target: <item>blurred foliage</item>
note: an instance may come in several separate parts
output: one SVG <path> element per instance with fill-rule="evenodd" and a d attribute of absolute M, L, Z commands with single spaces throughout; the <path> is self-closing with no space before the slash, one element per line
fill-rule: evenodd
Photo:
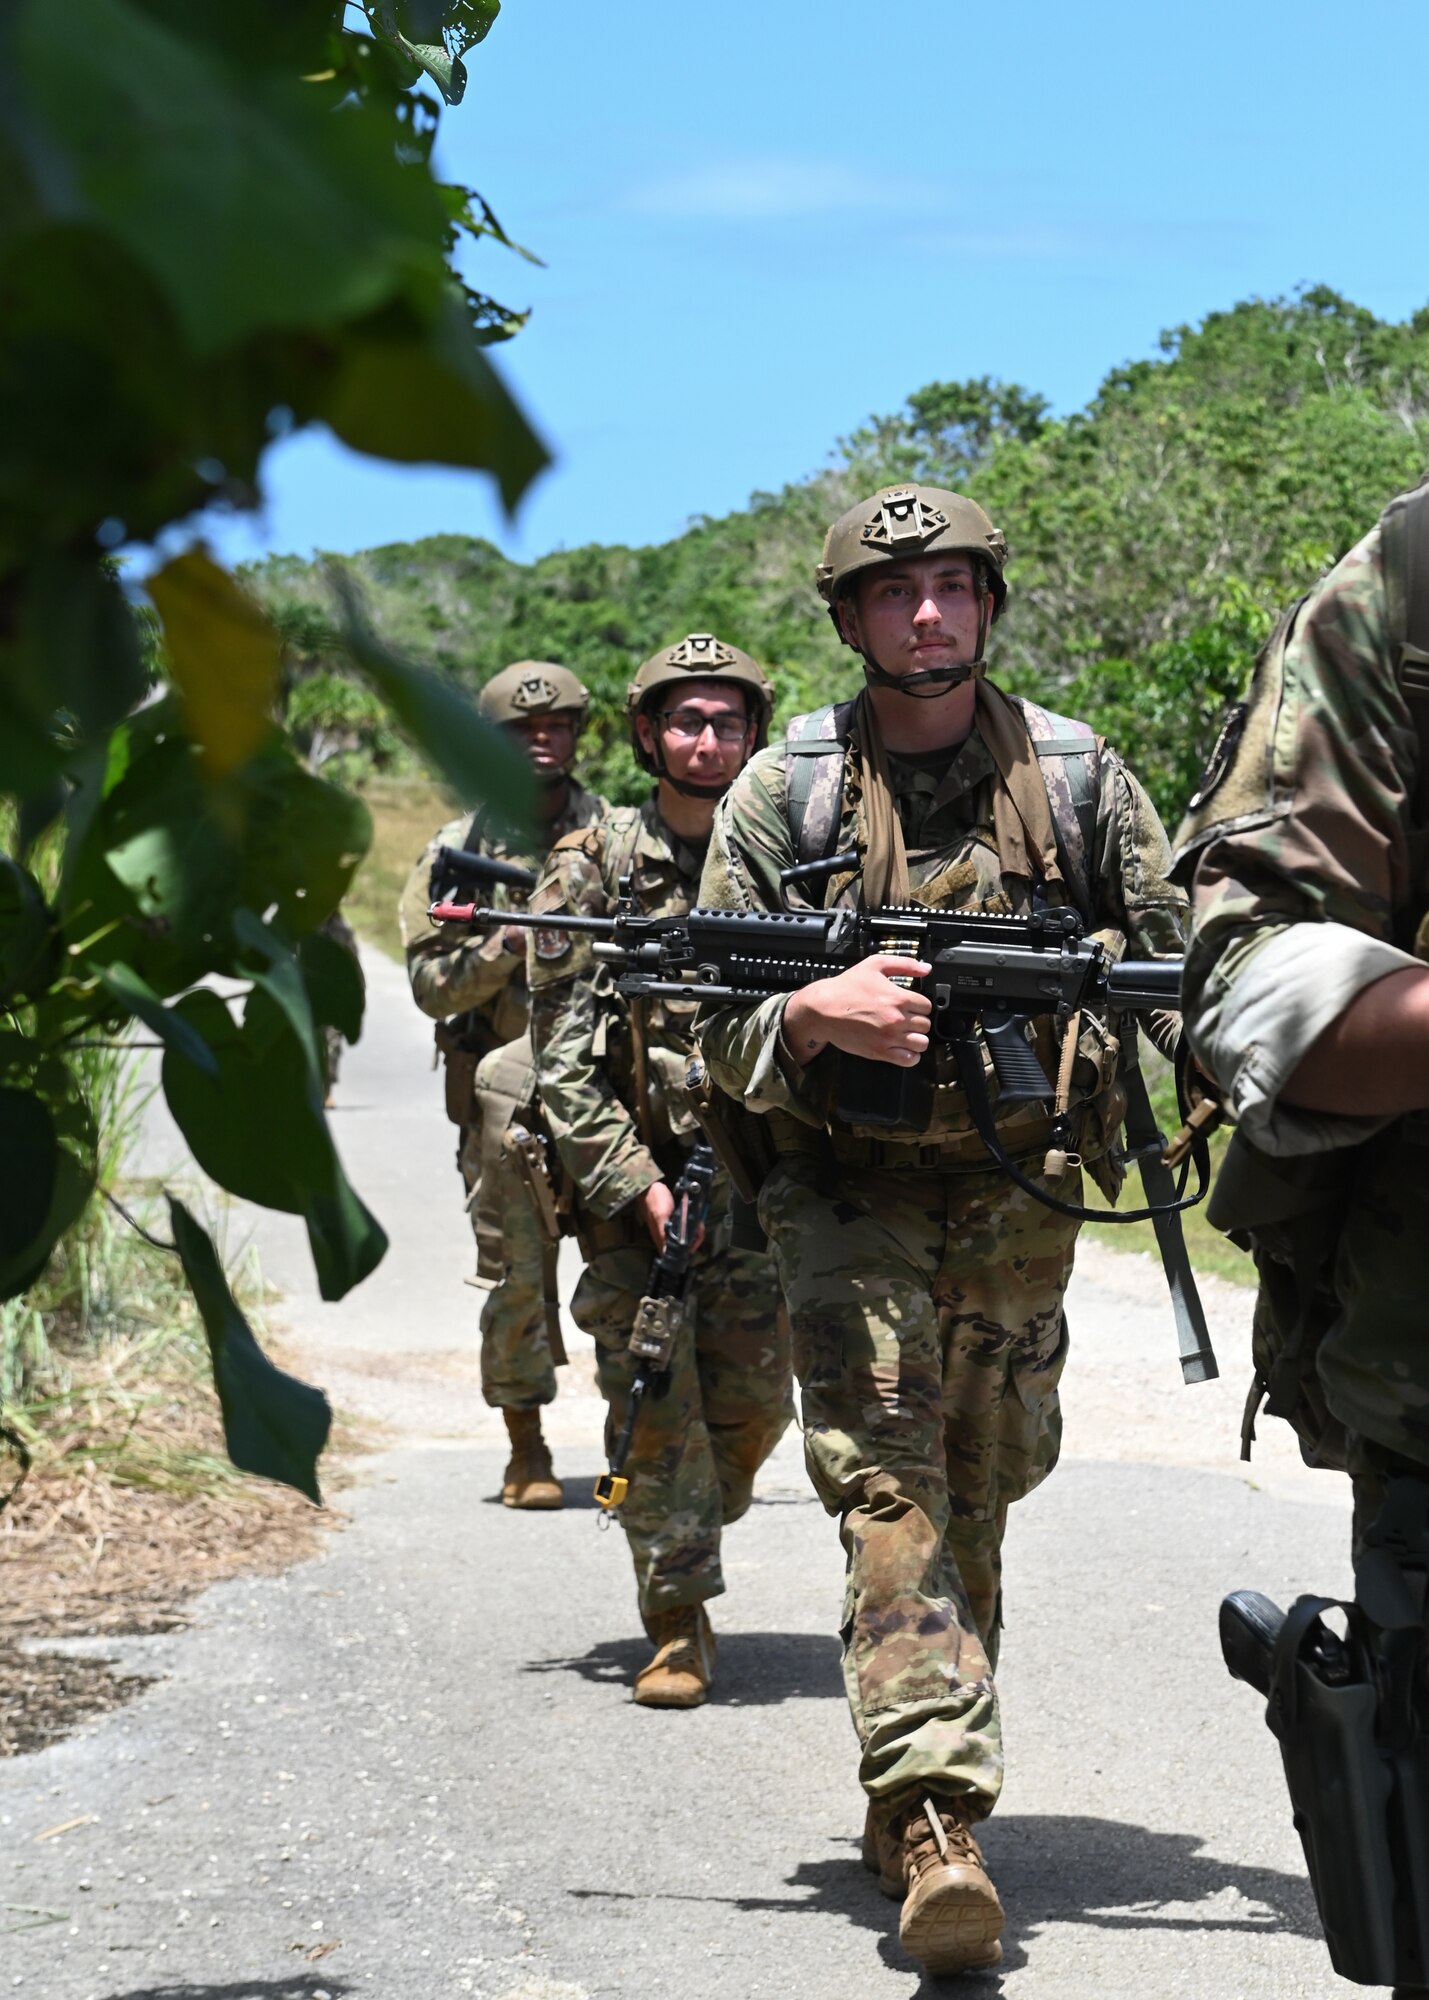
<path fill-rule="evenodd" d="M 323 1028 L 354 1030 L 361 1003 L 351 962 L 317 930 L 342 897 L 371 832 L 362 803 L 317 775 L 336 736 L 378 753 L 400 730 L 450 778 L 519 820 L 531 777 L 457 687 L 375 639 L 348 591 L 322 641 L 346 666 L 303 694 L 299 753 L 276 723 L 293 639 L 198 546 L 165 562 L 136 613 L 105 551 L 159 539 L 208 504 L 257 505 L 262 455 L 273 438 L 318 421 L 361 452 L 486 470 L 512 508 L 547 456 L 486 353 L 521 317 L 463 282 L 457 252 L 507 238 L 481 197 L 435 178 L 431 153 L 442 105 L 461 99 L 467 54 L 492 25 L 498 0 L 234 0 L 217 9 L 164 0 L 69 0 L 61 20 L 39 0 L 0 10 L 0 833 L 0 1301 L 30 1293 L 87 1207 L 100 1175 L 104 1119 L 86 1058 L 139 1024 L 164 1047 L 163 1091 L 197 1162 L 227 1190 L 303 1216 L 324 1297 L 339 1298 L 382 1257 L 386 1238 L 345 1178 L 323 1116 Z M 277 1374 L 260 1354 L 205 1229 L 171 1198 L 173 1244 L 203 1317 L 234 1462 L 310 1492 L 328 1416 L 323 1398 Z M 238 983 L 234 1000 L 203 984 L 216 974 Z"/>
<path fill-rule="evenodd" d="M 825 470 L 656 547 L 590 545 L 517 566 L 484 541 L 456 534 L 372 550 L 345 565 L 383 636 L 474 685 L 517 657 L 547 657 L 570 665 L 591 687 L 595 705 L 582 765 L 591 782 L 626 800 L 644 789 L 624 743 L 622 700 L 632 669 L 645 655 L 692 629 L 712 629 L 753 650 L 778 676 L 781 716 L 854 691 L 857 664 L 837 643 L 811 579 L 825 527 L 841 510 L 888 481 L 914 476 L 974 493 L 1006 532 L 1012 549 L 1010 606 L 989 651 L 1000 681 L 1088 719 L 1126 750 L 1173 823 L 1209 751 L 1224 701 L 1237 691 L 1276 610 L 1364 534 L 1391 495 L 1417 481 L 1429 464 L 1429 307 L 1406 324 L 1387 324 L 1323 287 L 1284 300 L 1252 300 L 1164 336 L 1160 358 L 1113 370 L 1085 411 L 1054 421 L 1040 395 L 993 380 L 931 384 L 841 442 Z M 326 603 L 326 584 L 315 566 L 279 557 L 251 572 L 254 590 L 284 616 Z"/>

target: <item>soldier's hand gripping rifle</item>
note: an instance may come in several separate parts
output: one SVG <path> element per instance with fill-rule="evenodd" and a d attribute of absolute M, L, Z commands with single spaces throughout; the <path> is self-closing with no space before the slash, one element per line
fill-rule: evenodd
<path fill-rule="evenodd" d="M 673 1187 L 674 1206 L 666 1225 L 664 1243 L 652 1261 L 645 1297 L 641 1298 L 628 1348 L 637 1361 L 624 1422 L 609 1460 L 609 1470 L 597 1478 L 593 1494 L 601 1507 L 612 1512 L 624 1501 L 630 1484 L 624 1472 L 638 1417 L 645 1397 L 670 1370 L 674 1342 L 685 1314 L 695 1251 L 708 1218 L 711 1190 L 718 1164 L 712 1149 L 702 1141 L 695 1147 Z"/>

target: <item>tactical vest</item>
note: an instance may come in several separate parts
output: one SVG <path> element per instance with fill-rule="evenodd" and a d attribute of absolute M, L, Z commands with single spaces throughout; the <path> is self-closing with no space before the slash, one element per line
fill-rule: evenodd
<path fill-rule="evenodd" d="M 1242 1423 L 1242 1458 L 1249 1459 L 1260 1407 L 1295 1428 L 1306 1463 L 1344 1469 L 1347 1445 L 1344 1427 L 1328 1407 L 1317 1364 L 1319 1349 L 1341 1315 L 1334 1279 L 1340 1242 L 1366 1149 L 1394 1144 L 1407 1123 L 1401 1119 L 1364 1145 L 1293 1157 L 1270 1156 L 1236 1129 L 1207 1207 L 1207 1219 L 1254 1258 L 1259 1282 L 1252 1336 L 1254 1373 Z M 1415 896 L 1394 918 L 1394 942 L 1428 960 L 1426 915 L 1429 911 L 1429 488 L 1429 482 L 1391 502 L 1380 521 L 1389 653 L 1419 741 L 1410 841 Z M 1247 696 L 1229 710 L 1178 841 L 1178 871 L 1216 837 L 1269 824 L 1293 809 L 1294 795 L 1275 783 L 1274 746 L 1285 655 L 1311 593 L 1286 610 L 1257 658 Z"/>
<path fill-rule="evenodd" d="M 1099 739 L 1086 723 L 1054 714 L 1025 698 L 1012 696 L 1022 713 L 1048 795 L 1062 868 L 1069 890 L 1083 918 L 1090 922 L 1093 902 L 1089 867 L 1095 833 L 1099 785 Z M 786 734 L 786 809 L 798 861 L 803 863 L 833 855 L 842 811 L 845 760 L 855 703 L 851 700 L 791 719 Z"/>
<path fill-rule="evenodd" d="M 1099 795 L 1101 742 L 1087 724 L 1055 714 L 1016 696 L 1047 790 L 1062 871 L 1069 897 L 1089 926 L 1093 923 L 1094 893 L 1091 872 Z M 843 801 L 846 758 L 855 704 L 847 701 L 791 720 L 786 741 L 786 813 L 798 862 L 826 858 L 836 851 Z M 946 1103 L 952 1122 L 916 1141 L 840 1127 L 830 1111 L 825 1142 L 846 1165 L 953 1172 L 986 1170 L 989 1158 L 957 1091 Z M 1112 1151 L 1126 1104 L 1118 1073 L 1120 1054 L 1117 1043 L 1089 1018 L 1079 1039 L 1078 1094 L 1082 1107 L 1079 1148 L 1108 1199 L 1118 1191 L 1123 1171 Z M 1029 1104 L 999 1120 L 1003 1140 L 1014 1157 L 1041 1157 L 1048 1145 L 1046 1107 Z M 810 1149 L 813 1129 L 777 1110 L 766 1115 L 771 1138 L 781 1153 Z M 1050 1020 L 1039 1022 L 1038 1054 L 1049 1074 L 1057 1073 L 1059 1058 Z"/>

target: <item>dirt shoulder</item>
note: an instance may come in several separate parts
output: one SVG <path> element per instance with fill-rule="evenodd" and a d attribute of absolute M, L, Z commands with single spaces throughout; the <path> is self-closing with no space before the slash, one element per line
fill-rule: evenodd
<path fill-rule="evenodd" d="M 143 1680 L 115 1675 L 93 1646 L 77 1652 L 66 1642 L 167 1631 L 187 1623 L 187 1603 L 211 1584 L 238 1574 L 275 1574 L 308 1557 L 343 1516 L 330 1506 L 318 1511 L 296 1492 L 240 1475 L 227 1463 L 212 1389 L 189 1368 L 173 1364 L 159 1374 L 130 1374 L 121 1382 L 128 1427 L 121 1417 L 112 1360 L 72 1382 L 59 1420 L 31 1437 L 32 1466 L 0 1516 L 0 1757 L 40 1748 L 141 1691 Z M 0 1472 L 0 1494 L 11 1485 L 18 1465 L 12 1446 Z M 324 1461 L 327 1482 L 341 1483 L 330 1458 Z"/>

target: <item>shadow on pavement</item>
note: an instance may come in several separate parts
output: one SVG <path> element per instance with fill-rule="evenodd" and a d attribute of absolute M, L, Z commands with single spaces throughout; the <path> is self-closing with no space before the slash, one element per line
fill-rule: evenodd
<path fill-rule="evenodd" d="M 182 1982 L 127 1990 L 107 1996 L 105 2000 L 318 2000 L 319 1995 L 327 1996 L 329 2000 L 340 2000 L 354 1990 L 350 1982 L 312 1973 L 273 1980 L 242 1980 L 220 1984 L 197 1984 Z"/>
<path fill-rule="evenodd" d="M 719 1633 L 718 1670 L 709 1705 L 771 1706 L 790 1699 L 842 1697 L 839 1642 L 831 1636 L 796 1633 Z M 595 1684 L 628 1688 L 652 1655 L 648 1640 L 635 1638 L 601 1641 L 582 1656 L 557 1657 L 527 1662 L 521 1671 L 536 1674 L 572 1672 Z"/>
<path fill-rule="evenodd" d="M 1161 1932 L 1191 1936 L 1216 1932 L 1292 1935 L 1317 1940 L 1323 1937 L 1307 1882 L 1298 1876 L 1212 1857 L 1195 1834 L 1153 1832 L 1137 1825 L 1084 1816 L 1008 1815 L 990 1821 L 985 1842 L 988 1863 L 1009 1914 L 1002 1965 L 986 1973 L 960 1975 L 958 1990 L 985 1996 L 1001 1991 L 1001 1976 L 1028 1963 L 1025 1946 L 1044 1925 L 1075 1923 L 1107 1934 Z M 751 1914 L 838 1917 L 878 1934 L 877 1951 L 890 1968 L 920 1977 L 897 1942 L 898 1905 L 882 1895 L 849 1839 L 846 1852 L 799 1863 L 785 1881 L 789 1894 L 764 1896 L 676 1895 L 657 1899 L 714 1902 Z M 586 1888 L 569 1892 L 580 1899 L 651 1900 L 625 1892 Z M 950 1991 L 947 1982 L 922 1979 L 909 2000 L 931 2000 Z"/>

